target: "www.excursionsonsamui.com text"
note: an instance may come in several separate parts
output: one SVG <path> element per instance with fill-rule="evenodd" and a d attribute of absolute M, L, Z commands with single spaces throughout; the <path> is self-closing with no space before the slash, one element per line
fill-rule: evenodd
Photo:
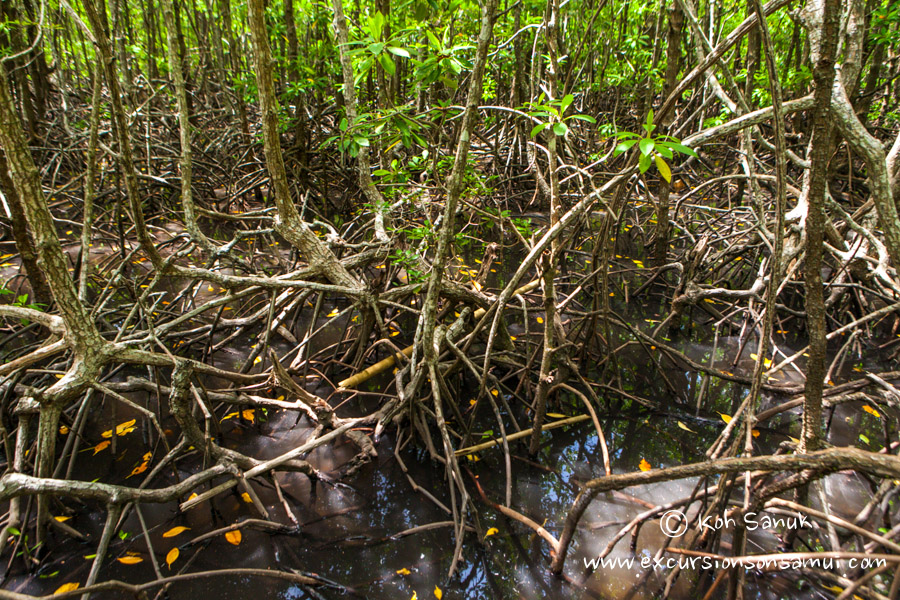
<path fill-rule="evenodd" d="M 754 570 L 795 570 L 812 568 L 830 570 L 836 566 L 838 560 L 830 557 L 786 559 L 770 558 L 763 559 L 718 557 L 714 556 L 689 556 L 654 558 L 644 556 L 639 559 L 635 557 L 624 558 L 620 557 L 612 558 L 606 557 L 584 558 L 584 567 L 595 570 L 614 568 L 631 570 L 637 565 L 644 569 L 652 568 L 656 570 L 671 570 L 677 568 L 682 570 L 709 569 L 727 569 L 737 567 L 742 567 L 749 571 Z M 882 558 L 850 558 L 845 561 L 850 569 L 872 569 L 886 566 L 886 560 Z"/>

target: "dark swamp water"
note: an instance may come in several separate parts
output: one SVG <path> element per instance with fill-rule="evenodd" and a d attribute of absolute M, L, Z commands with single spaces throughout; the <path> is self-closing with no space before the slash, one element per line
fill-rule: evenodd
<path fill-rule="evenodd" d="M 288 504 L 301 525 L 290 533 L 273 533 L 242 526 L 239 546 L 220 535 L 192 544 L 205 533 L 259 516 L 237 487 L 183 513 L 176 503 L 141 506 L 151 545 L 163 575 L 231 568 L 256 568 L 314 574 L 325 581 L 314 589 L 270 578 L 227 575 L 175 583 L 162 594 L 172 598 L 279 598 L 284 600 L 354 598 L 388 599 L 433 598 L 582 598 L 635 599 L 654 598 L 668 571 L 652 572 L 638 566 L 585 570 L 585 562 L 603 550 L 619 529 L 650 504 L 661 504 L 690 495 L 696 479 L 637 487 L 597 497 L 584 516 L 562 581 L 548 575 L 549 548 L 533 531 L 507 519 L 475 497 L 476 516 L 483 530 L 497 531 L 481 541 L 469 532 L 456 578 L 446 580 L 455 542 L 449 516 L 412 487 L 395 455 L 397 430 L 389 428 L 377 443 L 379 457 L 345 482 L 311 484 L 304 474 L 277 473 L 285 503 L 268 480 L 256 479 L 253 487 L 274 522 L 291 525 L 283 503 Z M 599 413 L 614 473 L 637 471 L 642 460 L 657 468 L 698 461 L 724 426 L 716 411 L 731 415 L 748 390 L 742 386 L 713 379 L 707 383 L 705 407 L 698 415 L 693 404 L 704 377 L 664 359 L 662 378 L 637 346 L 618 354 L 618 377 L 624 390 L 658 405 L 655 410 L 612 394 Z M 589 421 L 545 433 L 539 459 L 532 463 L 522 442 L 513 444 L 513 506 L 557 536 L 580 482 L 605 473 L 596 433 Z M 76 479 L 135 485 L 132 473 L 150 447 L 157 458 L 166 452 L 139 411 L 95 400 L 74 469 Z M 87 538 L 82 542 L 53 531 L 47 543 L 52 560 L 29 574 L 16 561 L 2 586 L 7 590 L 48 595 L 65 582 L 85 582 L 106 515 L 100 506 L 53 500 L 50 510 Z M 219 443 L 259 459 L 272 458 L 303 443 L 313 429 L 293 412 L 257 409 L 252 420 L 223 417 L 218 410 Z M 116 579 L 136 584 L 156 578 L 138 516 L 132 510 L 113 542 L 99 580 Z M 831 416 L 830 443 L 878 449 L 880 423 L 851 402 L 836 408 Z M 825 480 L 830 511 L 851 519 L 871 496 L 869 484 L 855 475 L 838 473 Z M 411 479 L 446 504 L 444 467 L 431 461 L 421 445 L 407 444 L 399 453 Z M 804 586 L 799 573 L 749 574 L 747 596 L 760 599 L 821 597 Z M 493 501 L 502 501 L 506 479 L 503 452 L 495 447 L 461 463 Z M 769 453 L 800 430 L 797 412 L 787 412 L 765 424 L 755 441 L 757 453 Z M 666 539 L 652 521 L 642 528 L 632 551 L 630 534 L 619 541 L 609 558 L 652 557 Z M 670 342 L 690 357 L 709 364 L 712 350 L 711 328 L 704 322 Z M 747 343 L 735 364 L 741 340 L 726 337 L 717 342 L 716 366 L 747 374 L 754 366 Z M 338 470 L 357 450 L 347 441 L 314 450 L 307 459 L 325 473 Z M 614 306 L 648 330 L 667 310 L 649 296 Z M 249 357 L 255 338 L 235 341 L 214 356 L 216 365 L 233 368 Z M 539 326 L 510 310 L 510 334 L 537 344 Z M 103 432 L 136 418 L 136 430 L 116 439 L 115 447 L 94 452 Z M 777 551 L 779 531 L 756 531 L 748 547 L 750 553 Z M 341 407 L 342 416 L 363 415 L 378 406 L 378 395 L 353 398 Z M 550 408 L 552 414 L 571 416 L 585 412 L 578 400 L 561 394 Z M 345 322 L 331 322 L 313 340 L 322 349 L 339 340 Z M 679 578 L 670 598 L 693 599 L 690 583 L 697 574 L 688 572 Z M 181 479 L 202 467 L 200 456 L 194 453 L 176 464 Z M 161 423 L 171 445 L 176 441 L 178 427 L 161 402 Z M 144 391 L 124 394 L 133 401 L 156 411 L 157 399 Z M 780 348 L 790 353 L 804 346 L 790 332 L 779 333 Z M 390 376 L 367 382 L 367 390 L 378 393 L 388 388 Z M 474 382 L 461 382 L 457 391 L 465 408 Z M 177 481 L 170 469 L 151 484 L 158 488 Z M 486 415 L 478 424 L 489 438 L 497 424 Z M 177 546 L 180 556 L 168 569 L 165 556 Z M 177 525 L 191 528 L 174 537 L 162 536 Z M 763 395 L 763 410 L 784 399 Z M 196 303 L 216 294 L 202 287 Z M 524 428 L 530 421 L 523 411 L 515 416 Z M 509 394 L 518 383 L 511 378 L 502 393 Z M 396 340 L 409 343 L 412 328 Z M 126 597 L 110 591 L 93 597 Z M 142 562 L 122 564 L 129 557 L 140 557 Z M 323 397 L 333 389 L 319 383 Z M 781 380 L 800 381 L 789 372 Z M 291 347 L 275 347 L 281 355 Z"/>

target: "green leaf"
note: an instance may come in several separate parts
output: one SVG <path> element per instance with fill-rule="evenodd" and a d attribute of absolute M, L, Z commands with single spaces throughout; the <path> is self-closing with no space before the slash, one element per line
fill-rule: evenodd
<path fill-rule="evenodd" d="M 566 135 L 568 131 L 568 126 L 563 123 L 557 123 L 553 126 L 553 130 L 556 135 L 561 137 Z"/>
<path fill-rule="evenodd" d="M 628 151 L 638 140 L 628 140 L 620 143 L 615 149 L 614 156 L 618 156 L 618 155 Z"/>
<path fill-rule="evenodd" d="M 410 58 L 410 55 L 408 51 L 402 48 L 390 46 L 388 46 L 387 49 L 391 54 L 405 58 Z"/>
<path fill-rule="evenodd" d="M 531 137 L 534 137 L 540 133 L 551 124 L 547 123 L 541 123 L 533 128 L 531 131 Z"/>
<path fill-rule="evenodd" d="M 372 43 L 367 46 L 367 48 L 373 55 L 377 55 L 381 54 L 381 53 L 384 48 L 385 44 L 383 43 Z"/>
<path fill-rule="evenodd" d="M 562 100 L 560 104 L 560 111 L 559 109 L 560 114 L 564 114 L 567 108 L 571 105 L 574 100 L 574 96 L 571 94 L 567 94 Z"/>
<path fill-rule="evenodd" d="M 645 173 L 651 165 L 651 161 L 649 157 L 645 154 L 639 154 L 639 169 L 641 173 Z"/>
<path fill-rule="evenodd" d="M 570 115 L 567 119 L 575 119 L 592 123 L 596 124 L 596 119 L 591 116 L 583 114 Z"/>
<path fill-rule="evenodd" d="M 669 166 L 661 156 L 655 154 L 654 160 L 659 171 L 661 175 L 667 182 L 671 183 L 671 171 Z"/>
<path fill-rule="evenodd" d="M 383 169 L 379 169 L 373 172 L 374 177 L 375 176 L 382 177 L 382 176 L 386 176 L 391 174 L 391 172 Z"/>
<path fill-rule="evenodd" d="M 655 146 L 654 140 L 647 138 L 642 138 L 639 142 L 639 147 L 642 155 L 649 157 Z"/>
<path fill-rule="evenodd" d="M 665 145 L 670 148 L 683 154 L 690 155 L 688 156 L 698 157 L 698 154 L 691 148 L 682 144 L 674 142 L 664 142 L 664 146 Z"/>
<path fill-rule="evenodd" d="M 17 536 L 21 535 L 21 534 L 20 530 L 14 527 L 7 527 L 7 531 L 12 535 Z"/>
<path fill-rule="evenodd" d="M 392 59 L 386 54 L 379 55 L 379 61 L 382 66 L 384 70 L 387 74 L 393 76 L 396 70 L 396 67 Z"/>
<path fill-rule="evenodd" d="M 370 147 L 370 142 L 366 137 L 359 135 L 354 135 L 353 138 L 357 145 L 361 147 Z"/>
<path fill-rule="evenodd" d="M 383 28 L 384 22 L 384 17 L 380 11 L 369 18 L 369 30 L 371 34 L 374 39 L 380 39 Z"/>

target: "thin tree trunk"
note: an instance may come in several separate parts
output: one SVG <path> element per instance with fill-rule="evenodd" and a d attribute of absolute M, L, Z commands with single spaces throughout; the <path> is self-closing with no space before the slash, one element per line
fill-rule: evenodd
<path fill-rule="evenodd" d="M 36 252 L 33 241 L 27 227 L 24 211 L 14 184 L 9 172 L 5 152 L 0 147 L 0 189 L 3 193 L 10 211 L 10 218 L 13 237 L 32 290 L 31 300 L 43 305 L 45 309 L 51 305 L 52 301 L 50 290 L 43 272 L 38 265 Z"/>
<path fill-rule="evenodd" d="M 179 164 L 181 179 L 181 196 L 186 228 L 193 239 L 199 243 L 207 252 L 213 252 L 213 244 L 201 231 L 198 225 L 192 190 L 192 167 L 191 128 L 185 83 L 183 75 L 183 57 L 178 53 L 177 32 L 180 28 L 180 23 L 175 20 L 173 0 L 161 0 L 167 35 L 167 53 L 170 70 L 174 83 L 179 126 L 181 151 Z"/>
<path fill-rule="evenodd" d="M 334 284 L 359 290 L 360 284 L 337 259 L 333 253 L 315 234 L 301 218 L 291 198 L 279 137 L 278 110 L 273 78 L 273 70 L 265 19 L 263 0 L 249 0 L 249 24 L 254 51 L 257 82 L 259 92 L 264 148 L 268 170 L 271 178 L 277 210 L 276 229 L 286 240 L 301 251 L 313 267 L 317 269 Z"/>
<path fill-rule="evenodd" d="M 125 183 L 125 187 L 137 238 L 143 250 L 156 269 L 162 268 L 163 261 L 148 231 L 144 218 L 138 188 L 136 171 L 133 159 L 130 131 L 123 102 L 106 27 L 104 1 L 100 0 L 96 6 L 93 0 L 84 0 L 83 4 L 97 43 L 98 57 L 107 82 L 112 108 L 112 115 L 119 153 L 119 166 Z"/>
<path fill-rule="evenodd" d="M 665 86 L 664 97 L 669 95 L 676 86 L 681 63 L 681 47 L 684 16 L 677 2 L 669 8 L 668 15 L 667 46 L 666 57 Z M 671 186 L 671 182 L 661 177 L 659 186 L 657 220 L 654 259 L 656 264 L 660 265 L 664 263 L 668 252 L 669 224 L 669 201 Z M 669 126 L 668 121 L 660 124 L 661 128 Z M 664 133 L 666 129 L 661 129 L 660 133 Z"/>
<path fill-rule="evenodd" d="M 830 111 L 835 58 L 840 16 L 840 0 L 824 0 L 821 36 L 821 46 L 817 48 L 814 65 L 815 104 L 810 157 L 811 164 L 806 227 L 806 257 L 804 278 L 805 282 L 807 324 L 809 335 L 809 358 L 807 364 L 801 445 L 802 451 L 809 452 L 819 449 L 821 443 L 822 397 L 826 365 L 826 327 L 823 282 L 821 274 L 826 217 L 824 208 L 827 183 L 827 169 L 831 148 L 831 120 Z"/>

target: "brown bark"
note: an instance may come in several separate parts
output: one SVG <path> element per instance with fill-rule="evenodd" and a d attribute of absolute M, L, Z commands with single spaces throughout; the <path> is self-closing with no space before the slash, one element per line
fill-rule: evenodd
<path fill-rule="evenodd" d="M 173 79 L 177 108 L 181 151 L 179 161 L 181 180 L 181 197 L 186 228 L 194 240 L 210 253 L 213 249 L 213 245 L 201 231 L 198 224 L 192 189 L 192 160 L 190 116 L 183 70 L 184 56 L 179 53 L 177 34 L 180 30 L 180 22 L 176 21 L 173 6 L 173 0 L 161 0 L 167 35 L 167 53 L 170 71 Z"/>
<path fill-rule="evenodd" d="M 684 16 L 677 1 L 669 8 L 668 15 L 667 46 L 666 55 L 665 87 L 664 96 L 668 96 L 675 87 L 681 65 L 681 47 Z M 656 264 L 664 264 L 668 250 L 669 226 L 669 201 L 671 186 L 670 182 L 661 178 L 659 186 L 656 236 L 654 258 Z M 669 125 L 669 123 L 660 123 L 661 128 Z M 665 132 L 661 129 L 660 134 Z"/>
<path fill-rule="evenodd" d="M 255 68 L 259 93 L 265 156 L 267 166 L 272 182 L 277 210 L 275 228 L 286 240 L 301 251 L 312 267 L 318 270 L 333 283 L 357 289 L 362 286 L 338 260 L 330 249 L 321 241 L 301 218 L 291 198 L 279 136 L 277 103 L 272 70 L 272 60 L 265 20 L 263 0 L 249 0 L 249 24 L 254 50 Z"/>
<path fill-rule="evenodd" d="M 6 198 L 10 213 L 11 226 L 14 239 L 32 290 L 32 300 L 48 308 L 52 302 L 52 297 L 46 279 L 37 262 L 37 255 L 32 238 L 28 230 L 23 210 L 13 182 L 10 176 L 4 150 L 0 149 L 0 188 Z"/>
<path fill-rule="evenodd" d="M 807 452 L 817 450 L 821 441 L 822 397 L 826 366 L 826 322 L 823 283 L 821 273 L 826 220 L 825 209 L 825 194 L 827 186 L 827 170 L 831 147 L 831 124 L 830 109 L 840 14 L 840 0 L 824 0 L 821 42 L 814 65 L 815 105 L 810 157 L 811 164 L 806 225 L 806 245 L 805 282 L 807 325 L 809 336 L 809 357 L 806 377 L 802 437 L 802 449 Z"/>
<path fill-rule="evenodd" d="M 149 234 L 144 218 L 139 193 L 130 137 L 130 132 L 117 73 L 105 21 L 105 1 L 101 0 L 95 5 L 93 0 L 84 0 L 83 5 L 95 37 L 99 60 L 106 80 L 112 107 L 112 115 L 119 154 L 119 162 L 137 238 L 144 252 L 156 268 L 162 268 L 162 259 Z"/>

